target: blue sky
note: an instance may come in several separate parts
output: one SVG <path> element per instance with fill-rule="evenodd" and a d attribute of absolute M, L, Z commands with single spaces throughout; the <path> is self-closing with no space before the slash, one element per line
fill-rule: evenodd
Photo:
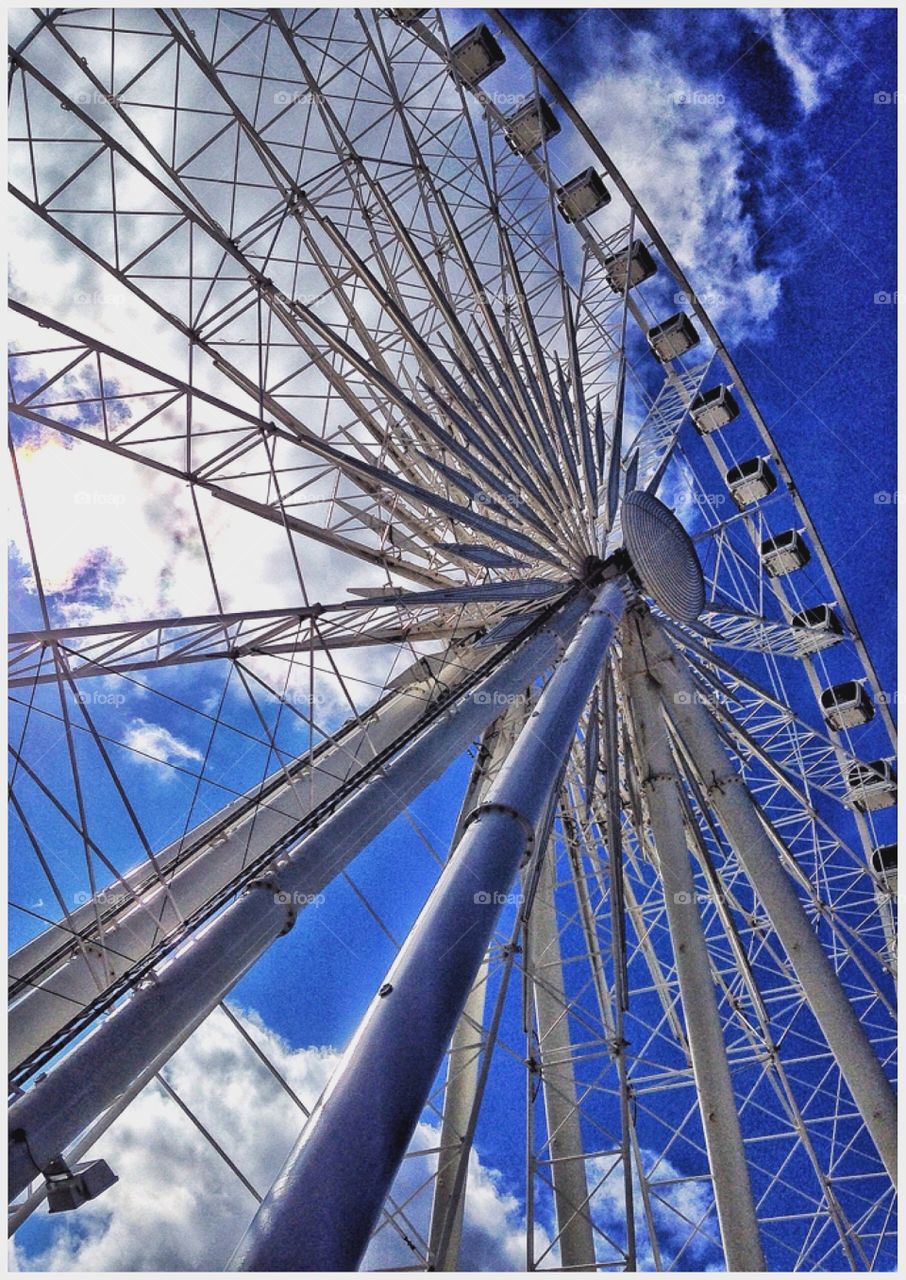
<path fill-rule="evenodd" d="M 606 130 L 606 144 L 617 164 L 661 184 L 656 191 L 637 181 L 636 194 L 652 209 L 690 201 L 685 230 L 696 261 L 683 262 L 696 289 L 715 293 L 720 326 L 808 505 L 874 658 L 883 689 L 894 688 L 896 667 L 894 626 L 896 503 L 895 358 L 896 313 L 895 204 L 895 16 L 892 10 L 796 10 L 779 19 L 748 10 L 563 10 L 515 10 L 508 15 L 572 97 L 594 105 Z M 237 989 L 234 998 L 292 1046 L 343 1046 L 393 957 L 393 946 L 342 881 L 269 952 Z M 398 940 L 404 936 L 436 874 L 436 865 L 407 820 L 400 818 L 352 865 L 351 874 Z M 411 806 L 414 818 L 439 854 L 447 847 L 470 764 L 464 757 Z M 501 1112 L 484 1125 L 480 1154 L 487 1166 L 506 1170 L 518 1151 L 519 1136 Z M 722 302 L 733 271 L 719 237 L 733 238 L 738 230 L 738 278 L 750 281 L 763 313 L 743 315 Z M 166 839 L 158 779 L 133 765 L 132 785 L 150 834 Z M 34 602 L 22 593 L 22 569 L 14 564 L 12 614 L 24 626 Z M 36 1216 L 21 1240 L 28 1252 L 40 1252 L 49 1237 L 46 1220 Z M 235 789 L 249 785 L 262 770 L 263 752 L 249 748 Z M 679 158 L 668 173 L 645 168 L 642 152 L 657 155 L 664 146 Z M 29 871 L 18 894 L 24 902 L 41 890 Z M 648 85 L 649 118 L 621 114 L 629 101 L 644 107 Z M 212 810 L 225 798 L 212 788 L 203 803 Z M 181 715 L 174 706 L 168 725 L 178 736 Z M 134 846 L 134 835 L 120 818 L 119 835 Z M 95 711 L 115 725 L 115 706 Z M 13 912 L 13 930 L 32 931 Z M 709 271 L 709 242 L 720 274 Z M 504 1181 L 504 1190 L 519 1199 L 520 1188 Z M 716 186 L 708 187 L 706 164 L 712 165 Z M 203 688 L 212 697 L 219 687 L 214 678 Z M 669 101 L 671 92 L 692 101 Z"/>

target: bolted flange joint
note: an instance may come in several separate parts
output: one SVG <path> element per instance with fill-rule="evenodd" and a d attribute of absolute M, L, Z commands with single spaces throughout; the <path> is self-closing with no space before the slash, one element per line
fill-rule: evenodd
<path fill-rule="evenodd" d="M 295 894 L 283 888 L 279 879 L 273 876 L 259 878 L 250 882 L 245 891 L 246 895 L 255 890 L 262 890 L 271 894 L 275 903 L 285 908 L 285 921 L 277 936 L 283 936 L 293 928 L 298 914 L 298 905 Z"/>
<path fill-rule="evenodd" d="M 505 814 L 513 818 L 523 830 L 525 837 L 525 848 L 520 866 L 524 865 L 531 855 L 535 842 L 535 829 L 533 824 L 515 807 L 504 802 L 487 802 L 477 805 L 468 815 L 463 824 L 463 832 L 485 813 L 497 812 Z"/>

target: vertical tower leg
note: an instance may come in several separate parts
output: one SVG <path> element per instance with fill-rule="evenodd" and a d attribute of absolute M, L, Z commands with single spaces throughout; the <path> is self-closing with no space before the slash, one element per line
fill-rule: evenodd
<path fill-rule="evenodd" d="M 479 1071 L 481 1028 L 484 1022 L 489 962 L 485 956 L 454 1033 L 449 1051 L 438 1162 L 429 1230 L 429 1258 L 435 1271 L 456 1271 L 458 1267 L 468 1169 L 460 1177 L 460 1164 L 469 1160 L 470 1148 L 465 1139 L 477 1093 Z M 485 733 L 458 819 L 451 846 L 455 850 L 463 834 L 468 817 L 484 798 L 516 740 L 528 713 L 527 694 L 526 701 L 516 701 Z"/>
<path fill-rule="evenodd" d="M 619 587 L 603 587 L 541 696 L 537 706 L 484 802 L 471 815 L 463 836 L 284 1167 L 258 1211 L 231 1264 L 235 1270 L 289 1270 L 350 1271 L 358 1266 L 494 932 L 503 899 L 523 862 L 549 830 L 553 803 L 578 723 L 624 607 Z"/>
<path fill-rule="evenodd" d="M 682 737 L 703 782 L 703 788 L 790 961 L 810 1007 L 835 1058 L 870 1135 L 894 1185 L 897 1179 L 896 1103 L 891 1086 L 790 879 L 780 861 L 744 783 L 731 764 L 707 708 L 700 701 L 688 673 L 666 636 L 648 617 L 645 622 L 645 645 L 650 664 L 664 690 L 668 712 Z"/>
<path fill-rule="evenodd" d="M 763 1271 L 765 1264 L 706 942 L 698 907 L 678 788 L 679 781 L 658 689 L 646 668 L 644 651 L 638 631 L 638 613 L 633 613 L 624 627 L 623 667 L 638 733 L 643 789 L 646 796 L 663 889 L 687 1035 L 725 1256 L 727 1271 Z"/>
<path fill-rule="evenodd" d="M 544 856 L 529 923 L 534 1000 L 541 1059 L 541 1074 L 562 1268 L 573 1270 L 595 1269 L 594 1234 L 587 1203 L 588 1191 L 569 1026 L 555 898 L 555 841 L 551 838 Z"/>
<path fill-rule="evenodd" d="M 666 698 L 668 713 L 681 734 L 704 783 L 704 792 L 714 809 L 788 957 L 815 1016 L 895 1188 L 897 1179 L 897 1108 L 892 1089 L 856 1014 L 779 858 L 742 779 L 731 764 L 709 713 L 696 695 L 696 689 L 667 637 L 648 619 L 645 623 L 645 646 Z"/>

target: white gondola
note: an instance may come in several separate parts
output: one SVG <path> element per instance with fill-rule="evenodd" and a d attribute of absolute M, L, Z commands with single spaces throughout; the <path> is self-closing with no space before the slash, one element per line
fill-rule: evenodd
<path fill-rule="evenodd" d="M 739 407 L 729 388 L 721 384 L 698 394 L 692 401 L 689 407 L 690 416 L 701 434 L 709 434 L 732 422 L 739 414 Z"/>
<path fill-rule="evenodd" d="M 505 119 L 505 137 L 511 149 L 518 154 L 527 154 L 537 149 L 545 142 L 560 132 L 561 127 L 549 104 L 543 99 L 538 98 L 526 104 Z"/>
<path fill-rule="evenodd" d="M 658 268 L 649 250 L 641 240 L 635 239 L 628 248 L 605 259 L 604 265 L 606 278 L 613 292 L 621 294 L 625 292 L 628 275 L 631 290 L 654 275 Z"/>
<path fill-rule="evenodd" d="M 560 213 L 567 222 L 574 222 L 590 216 L 609 203 L 611 197 L 599 173 L 593 168 L 588 168 L 556 190 L 557 202 Z"/>
<path fill-rule="evenodd" d="M 428 8 L 399 8 L 387 8 L 383 10 L 384 14 L 399 24 L 405 26 L 409 25 L 420 19 L 428 12 Z"/>
<path fill-rule="evenodd" d="M 895 771 L 888 760 L 878 760 L 870 763 L 859 762 L 847 770 L 848 802 L 863 811 L 882 809 L 896 804 L 897 794 L 897 784 Z"/>
<path fill-rule="evenodd" d="M 800 611 L 791 617 L 791 625 L 796 635 L 797 647 L 800 654 L 816 652 L 830 647 L 840 642 L 843 636 L 843 626 L 838 616 L 830 604 L 823 603 Z"/>
<path fill-rule="evenodd" d="M 730 468 L 726 474 L 726 483 L 736 505 L 742 509 L 770 495 L 776 488 L 777 481 L 765 458 L 755 457 L 746 460 Z"/>
<path fill-rule="evenodd" d="M 837 730 L 852 728 L 866 723 L 872 719 L 874 714 L 874 706 L 868 693 L 860 681 L 848 680 L 827 688 L 820 694 L 820 706 L 826 722 L 830 728 Z"/>
<path fill-rule="evenodd" d="M 451 65 L 461 79 L 471 85 L 475 85 L 504 64 L 506 59 L 500 46 L 486 24 L 479 24 L 454 44 L 451 50 Z"/>
<path fill-rule="evenodd" d="M 679 312 L 660 324 L 648 329 L 647 336 L 650 347 L 659 360 L 667 362 L 683 355 L 699 343 L 699 336 L 690 319 L 684 312 Z"/>
<path fill-rule="evenodd" d="M 785 576 L 803 567 L 810 559 L 810 553 L 803 539 L 800 531 L 791 529 L 764 540 L 761 544 L 760 552 L 762 563 L 767 573 L 773 577 Z"/>
<path fill-rule="evenodd" d="M 873 851 L 872 858 L 872 866 L 877 875 L 882 879 L 885 888 L 892 896 L 897 896 L 898 845 L 895 843 L 880 846 Z"/>

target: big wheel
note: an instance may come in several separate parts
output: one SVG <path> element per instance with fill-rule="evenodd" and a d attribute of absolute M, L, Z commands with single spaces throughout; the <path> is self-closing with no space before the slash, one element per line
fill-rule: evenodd
<path fill-rule="evenodd" d="M 10 166 L 22 260 L 48 268 L 47 306 L 15 298 L 10 407 L 24 582 L 15 595 L 12 649 L 11 1196 L 14 1229 L 38 1209 L 115 1212 L 126 1181 L 106 1147 L 135 1099 L 157 1090 L 209 1144 L 193 1194 L 234 1179 L 247 1213 L 224 1233 L 221 1263 L 247 1269 L 458 1268 L 483 1158 L 491 1158 L 515 1197 L 526 1269 L 882 1270 L 893 1265 L 895 780 L 890 708 L 833 568 L 772 434 L 699 298 L 619 169 L 508 20 L 496 12 L 453 34 L 443 10 L 87 10 L 14 15 Z M 331 970 L 343 942 L 307 925 L 338 894 L 356 908 L 356 949 L 377 958 L 372 999 L 324 1091 L 300 1097 L 268 1053 L 263 1030 L 227 1000 L 265 962 L 270 985 L 288 991 Z M 285 1143 L 250 1174 L 226 1106 L 190 1100 L 170 1068 L 214 1022 L 250 1056 L 285 1107 Z M 429 783 L 441 810 L 466 750 L 474 757 L 449 849 L 437 849 L 415 803 Z M 62 578 L 55 570 L 73 502 L 104 527 L 102 547 Z"/>

